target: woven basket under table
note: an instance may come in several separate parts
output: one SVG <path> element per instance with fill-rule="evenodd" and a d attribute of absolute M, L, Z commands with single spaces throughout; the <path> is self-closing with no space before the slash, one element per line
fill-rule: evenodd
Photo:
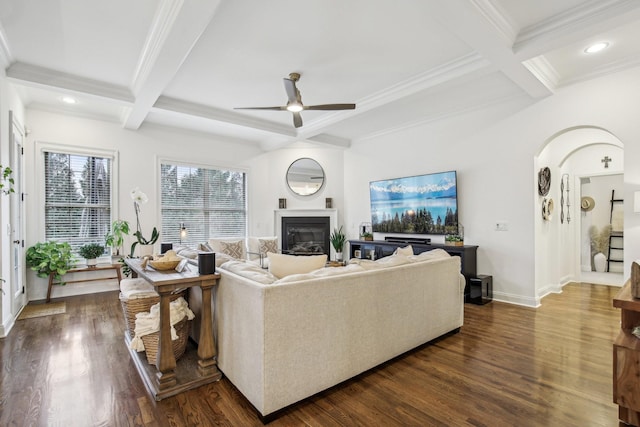
<path fill-rule="evenodd" d="M 135 326 L 136 314 L 144 312 L 150 312 L 151 307 L 161 301 L 159 296 L 141 298 L 123 299 L 122 293 L 120 299 L 123 312 L 126 322 L 127 331 L 131 339 L 135 336 Z M 170 301 L 174 301 L 180 297 L 184 297 L 186 294 L 186 289 L 182 289 L 177 291 L 170 296 Z"/>
<path fill-rule="evenodd" d="M 186 316 L 174 325 L 174 327 L 178 336 L 178 339 L 172 341 L 172 345 L 174 356 L 176 361 L 185 353 L 189 332 L 190 320 L 189 322 Z M 148 363 L 151 364 L 156 365 L 159 336 L 159 332 L 155 332 L 141 337 L 144 345 Z"/>

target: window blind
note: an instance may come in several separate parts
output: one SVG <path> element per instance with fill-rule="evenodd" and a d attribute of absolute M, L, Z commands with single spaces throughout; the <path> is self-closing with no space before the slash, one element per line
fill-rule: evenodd
<path fill-rule="evenodd" d="M 204 242 L 213 237 L 246 237 L 247 210 L 246 205 L 246 173 L 228 170 L 219 170 L 164 163 L 161 166 L 161 204 L 162 226 L 161 240 L 165 242 L 195 244 Z M 187 232 L 187 237 L 181 240 L 180 233 L 181 224 L 184 224 Z"/>
<path fill-rule="evenodd" d="M 68 242 L 76 254 L 80 246 L 87 243 L 98 243 L 104 245 L 104 236 L 110 227 L 111 219 L 111 180 L 112 162 L 109 158 L 72 154 L 60 152 L 46 151 L 44 153 L 45 173 L 45 240 L 55 240 L 61 242 Z"/>

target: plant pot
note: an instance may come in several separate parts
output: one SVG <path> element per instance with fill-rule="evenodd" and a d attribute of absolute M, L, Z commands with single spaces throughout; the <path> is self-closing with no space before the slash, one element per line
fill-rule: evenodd
<path fill-rule="evenodd" d="M 444 245 L 451 246 L 464 246 L 464 242 L 462 241 L 448 241 L 444 243 L 446 244 Z"/>
<path fill-rule="evenodd" d="M 97 264 L 97 259 L 95 258 L 91 258 L 93 259 L 86 259 L 86 265 L 89 267 L 96 266 Z"/>
<path fill-rule="evenodd" d="M 144 245 L 140 244 L 138 245 L 139 251 L 139 257 L 142 258 L 146 256 L 153 256 L 154 249 L 154 245 Z"/>
<path fill-rule="evenodd" d="M 343 259 L 343 253 L 341 252 L 336 252 L 336 261 L 341 262 Z"/>
<path fill-rule="evenodd" d="M 598 272 L 605 272 L 606 270 L 607 257 L 602 253 L 600 252 L 594 255 L 594 263 L 595 271 Z"/>

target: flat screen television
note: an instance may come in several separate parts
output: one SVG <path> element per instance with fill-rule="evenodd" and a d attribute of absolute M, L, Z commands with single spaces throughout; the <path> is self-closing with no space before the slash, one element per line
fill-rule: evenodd
<path fill-rule="evenodd" d="M 456 171 L 444 172 L 370 182 L 370 193 L 372 224 L 373 232 L 411 234 L 458 234 L 457 181 Z"/>

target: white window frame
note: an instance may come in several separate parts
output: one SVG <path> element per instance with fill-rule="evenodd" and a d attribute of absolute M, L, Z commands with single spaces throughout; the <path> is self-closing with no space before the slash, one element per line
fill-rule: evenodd
<path fill-rule="evenodd" d="M 181 160 L 165 157 L 158 157 L 156 164 L 156 175 L 155 186 L 158 195 L 157 202 L 157 209 L 158 215 L 157 222 L 159 226 L 160 237 L 159 241 L 163 241 L 162 218 L 162 187 L 161 183 L 162 177 L 162 164 L 169 164 L 181 167 L 200 168 L 211 170 L 221 170 L 237 172 L 245 174 L 245 231 L 244 236 L 238 236 L 246 239 L 249 234 L 249 171 L 245 168 L 235 166 L 223 165 L 217 165 L 198 163 Z M 215 236 L 204 236 L 207 240 Z M 176 244 L 180 242 L 170 242 Z M 186 224 L 187 228 L 188 233 L 188 224 Z"/>
<path fill-rule="evenodd" d="M 35 205 L 38 210 L 43 209 L 38 214 L 38 236 L 37 241 L 45 241 L 46 236 L 45 211 L 44 213 L 46 199 L 45 194 L 45 152 L 55 152 L 83 156 L 93 156 L 111 159 L 111 186 L 110 190 L 111 208 L 111 222 L 116 218 L 119 211 L 118 195 L 116 190 L 119 188 L 119 152 L 116 150 L 111 150 L 83 147 L 57 143 L 37 141 L 35 142 L 36 164 L 36 169 L 39 175 L 37 182 L 37 200 Z"/>

